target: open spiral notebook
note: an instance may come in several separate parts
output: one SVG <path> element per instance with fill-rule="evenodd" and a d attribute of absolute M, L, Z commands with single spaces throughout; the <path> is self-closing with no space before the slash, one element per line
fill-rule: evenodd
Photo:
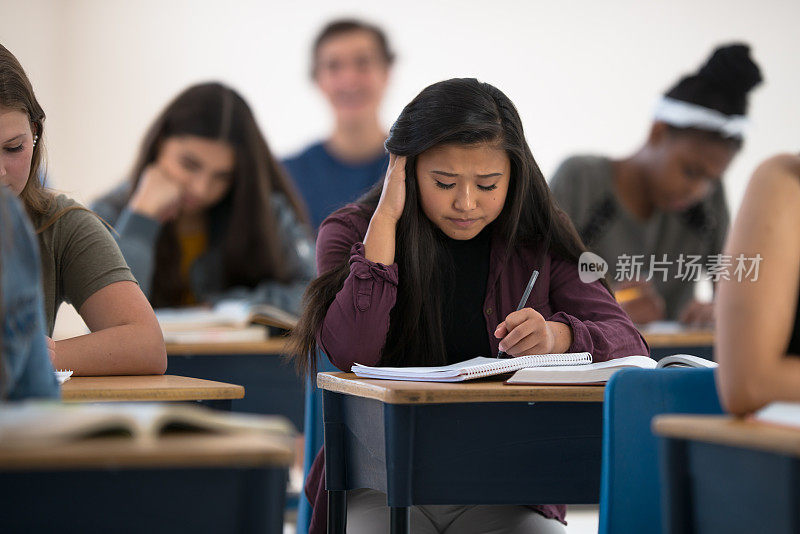
<path fill-rule="evenodd" d="M 454 364 L 436 367 L 373 367 L 356 364 L 351 367 L 351 371 L 361 378 L 369 378 L 395 380 L 448 382 L 456 382 L 512 372 L 523 368 L 540 367 L 587 365 L 592 363 L 592 357 L 588 352 L 576 353 L 533 355 L 505 359 L 478 357 Z"/>
<path fill-rule="evenodd" d="M 350 369 L 359 377 L 395 380 L 443 382 L 455 382 L 512 372 L 516 373 L 505 383 L 522 385 L 537 384 L 563 385 L 572 384 L 600 385 L 607 382 L 613 373 L 625 368 L 654 369 L 677 367 L 714 368 L 718 364 L 693 355 L 677 354 L 665 357 L 657 362 L 648 356 L 634 355 L 593 363 L 591 355 L 585 352 L 578 353 L 535 355 L 503 359 L 481 357 L 442 367 L 370 367 L 357 364 Z"/>

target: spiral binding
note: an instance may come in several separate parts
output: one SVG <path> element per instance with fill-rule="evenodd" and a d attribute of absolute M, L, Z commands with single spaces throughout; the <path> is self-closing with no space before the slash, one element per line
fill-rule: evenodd
<path fill-rule="evenodd" d="M 592 357 L 588 352 L 581 353 L 549 354 L 524 356 L 508 359 L 499 364 L 495 362 L 476 366 L 465 369 L 463 375 L 472 378 L 477 378 L 516 371 L 520 369 L 532 367 L 545 367 L 564 366 L 587 365 L 592 363 Z"/>

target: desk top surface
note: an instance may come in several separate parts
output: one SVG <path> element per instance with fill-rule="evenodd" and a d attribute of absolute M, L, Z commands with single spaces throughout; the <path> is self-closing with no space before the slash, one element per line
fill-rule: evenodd
<path fill-rule="evenodd" d="M 286 338 L 280 337 L 273 337 L 260 342 L 210 343 L 166 343 L 167 356 L 200 355 L 226 355 L 249 354 L 279 355 L 285 353 Z"/>
<path fill-rule="evenodd" d="M 265 466 L 286 467 L 292 463 L 294 455 L 291 440 L 284 437 L 261 434 L 248 434 L 234 435 L 205 434 L 201 435 L 171 435 L 152 440 L 123 437 L 92 438 L 57 444 L 19 448 L 0 448 L 0 470 L 46 470 L 112 468 L 168 468 L 209 467 L 260 467 Z"/>
<path fill-rule="evenodd" d="M 68 402 L 152 401 L 185 401 L 227 399 L 242 399 L 245 393 L 244 386 L 195 378 L 170 375 L 143 375 L 141 376 L 119 376 L 73 377 L 62 385 L 62 401 Z"/>
<path fill-rule="evenodd" d="M 800 428 L 785 427 L 749 419 L 740 419 L 728 416 L 661 415 L 655 418 L 653 424 L 653 430 L 657 434 L 665 437 L 698 441 L 800 457 Z"/>
<path fill-rule="evenodd" d="M 643 336 L 651 348 L 675 348 L 695 346 L 713 346 L 714 342 L 714 333 L 712 330 L 688 329 L 687 330 L 673 333 L 649 333 L 643 332 Z"/>
<path fill-rule="evenodd" d="M 336 372 L 332 373 L 318 373 L 317 384 L 321 389 L 367 398 L 375 399 L 388 404 L 422 404 L 480 402 L 603 402 L 604 386 L 558 386 L 506 385 L 499 379 L 485 379 L 454 383 L 399 381 L 371 379 L 360 379 L 354 373 Z"/>

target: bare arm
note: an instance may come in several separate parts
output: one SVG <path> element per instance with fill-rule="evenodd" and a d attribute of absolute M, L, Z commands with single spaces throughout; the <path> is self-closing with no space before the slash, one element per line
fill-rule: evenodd
<path fill-rule="evenodd" d="M 368 260 L 390 266 L 395 261 L 396 227 L 404 208 L 405 198 L 405 171 L 406 157 L 401 157 L 391 154 L 383 189 L 379 203 L 372 217 L 364 240 L 365 256 Z"/>
<path fill-rule="evenodd" d="M 735 259 L 740 253 L 747 257 L 762 256 L 757 281 L 746 279 L 740 282 L 734 277 L 720 282 L 716 301 L 717 341 L 715 356 L 719 363 L 718 382 L 721 399 L 728 410 L 736 414 L 751 412 L 772 401 L 800 401 L 800 358 L 786 358 L 786 351 L 793 329 L 800 277 L 800 239 L 796 231 L 800 226 L 800 158 L 788 155 L 774 157 L 759 166 L 752 177 L 728 241 L 726 253 Z"/>
<path fill-rule="evenodd" d="M 57 341 L 53 367 L 73 370 L 76 375 L 125 375 L 162 374 L 166 371 L 167 361 L 163 338 L 160 328 L 150 305 L 135 282 L 119 281 L 108 285 L 91 295 L 78 310 L 92 333 L 78 337 Z"/>

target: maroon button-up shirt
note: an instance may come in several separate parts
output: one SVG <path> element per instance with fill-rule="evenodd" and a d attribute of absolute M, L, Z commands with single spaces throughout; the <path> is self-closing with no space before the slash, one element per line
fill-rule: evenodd
<path fill-rule="evenodd" d="M 492 351 L 497 353 L 499 341 L 493 334 L 499 323 L 515 310 L 533 269 L 539 269 L 539 275 L 527 304 L 549 321 L 561 322 L 572 327 L 573 341 L 568 352 L 590 352 L 596 362 L 625 356 L 650 354 L 647 345 L 626 314 L 600 282 L 584 283 L 579 278 L 577 265 L 529 247 L 513 251 L 506 257 L 502 236 L 492 235 L 489 274 L 483 311 Z M 370 221 L 358 215 L 354 206 L 350 205 L 339 210 L 324 221 L 320 228 L 317 241 L 317 264 L 319 273 L 324 273 L 340 265 L 349 257 L 350 273 L 327 313 L 318 338 L 318 343 L 335 366 L 348 372 L 353 364 L 378 365 L 388 332 L 390 313 L 396 301 L 399 274 L 397 264 L 383 265 L 365 259 L 363 241 Z M 310 534 L 326 533 L 327 507 L 324 474 L 324 456 L 321 450 L 313 463 L 304 489 L 313 507 Z M 564 521 L 566 507 L 562 505 L 533 505 L 534 509 L 546 517 Z"/>

